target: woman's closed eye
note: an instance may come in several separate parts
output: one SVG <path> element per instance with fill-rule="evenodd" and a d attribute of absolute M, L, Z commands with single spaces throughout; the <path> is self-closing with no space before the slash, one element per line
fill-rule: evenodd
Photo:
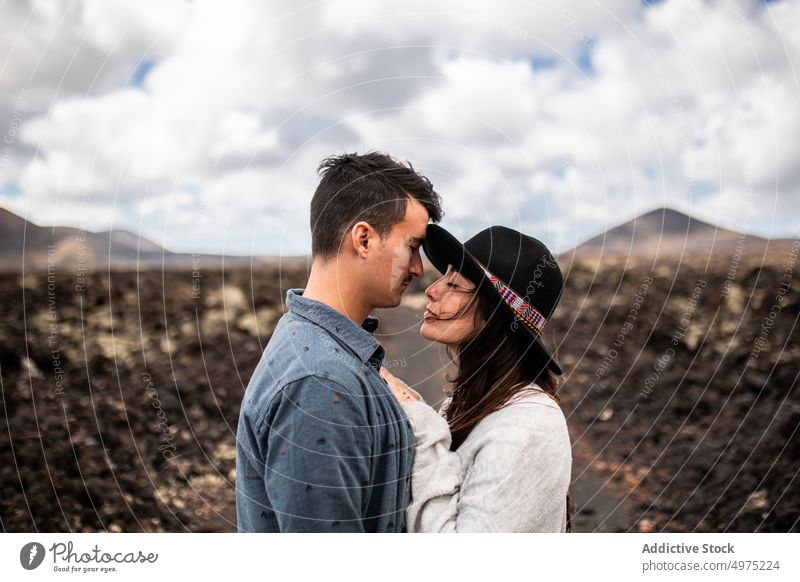
<path fill-rule="evenodd" d="M 466 288 L 462 287 L 455 283 L 449 282 L 445 285 L 447 286 L 449 290 L 466 293 L 471 293 L 476 289 L 472 288 Z"/>

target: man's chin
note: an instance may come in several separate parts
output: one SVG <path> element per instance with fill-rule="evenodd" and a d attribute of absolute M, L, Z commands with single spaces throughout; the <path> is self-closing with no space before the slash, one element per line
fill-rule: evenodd
<path fill-rule="evenodd" d="M 379 307 L 384 308 L 391 308 L 399 306 L 401 302 L 402 298 L 402 293 L 405 289 L 405 286 L 399 290 L 393 293 L 392 295 L 385 298 L 382 305 Z"/>

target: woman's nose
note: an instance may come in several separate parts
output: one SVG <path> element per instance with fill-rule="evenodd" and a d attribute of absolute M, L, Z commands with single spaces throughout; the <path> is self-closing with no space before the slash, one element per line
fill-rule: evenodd
<path fill-rule="evenodd" d="M 425 293 L 426 297 L 432 301 L 436 301 L 436 283 L 432 283 L 425 291 Z"/>

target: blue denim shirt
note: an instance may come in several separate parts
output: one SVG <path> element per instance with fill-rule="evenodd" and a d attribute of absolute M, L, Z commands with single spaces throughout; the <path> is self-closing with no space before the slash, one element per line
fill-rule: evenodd
<path fill-rule="evenodd" d="M 378 372 L 385 353 L 381 345 L 367 330 L 321 302 L 302 297 L 302 289 L 287 291 L 288 311 L 280 320 L 249 383 L 241 408 L 237 436 L 237 519 L 239 531 L 282 532 L 405 532 L 405 509 L 409 501 L 411 472 L 415 442 L 408 418 Z"/>

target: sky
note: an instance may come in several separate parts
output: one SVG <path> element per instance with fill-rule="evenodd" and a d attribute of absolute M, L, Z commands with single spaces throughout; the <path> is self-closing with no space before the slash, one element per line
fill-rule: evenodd
<path fill-rule="evenodd" d="M 575 0 L 541 1 L 246 1 L 108 0 L 40 1 L 12 0 L 0 6 L 0 205 L 42 225 L 68 225 L 96 231 L 120 228 L 138 233 L 174 251 L 231 254 L 299 255 L 310 252 L 309 207 L 321 158 L 338 153 L 378 150 L 407 161 L 430 178 L 443 201 L 446 227 L 462 240 L 493 224 L 503 224 L 537 237 L 558 253 L 651 209 L 668 206 L 722 227 L 773 237 L 800 235 L 800 2 Z"/>

